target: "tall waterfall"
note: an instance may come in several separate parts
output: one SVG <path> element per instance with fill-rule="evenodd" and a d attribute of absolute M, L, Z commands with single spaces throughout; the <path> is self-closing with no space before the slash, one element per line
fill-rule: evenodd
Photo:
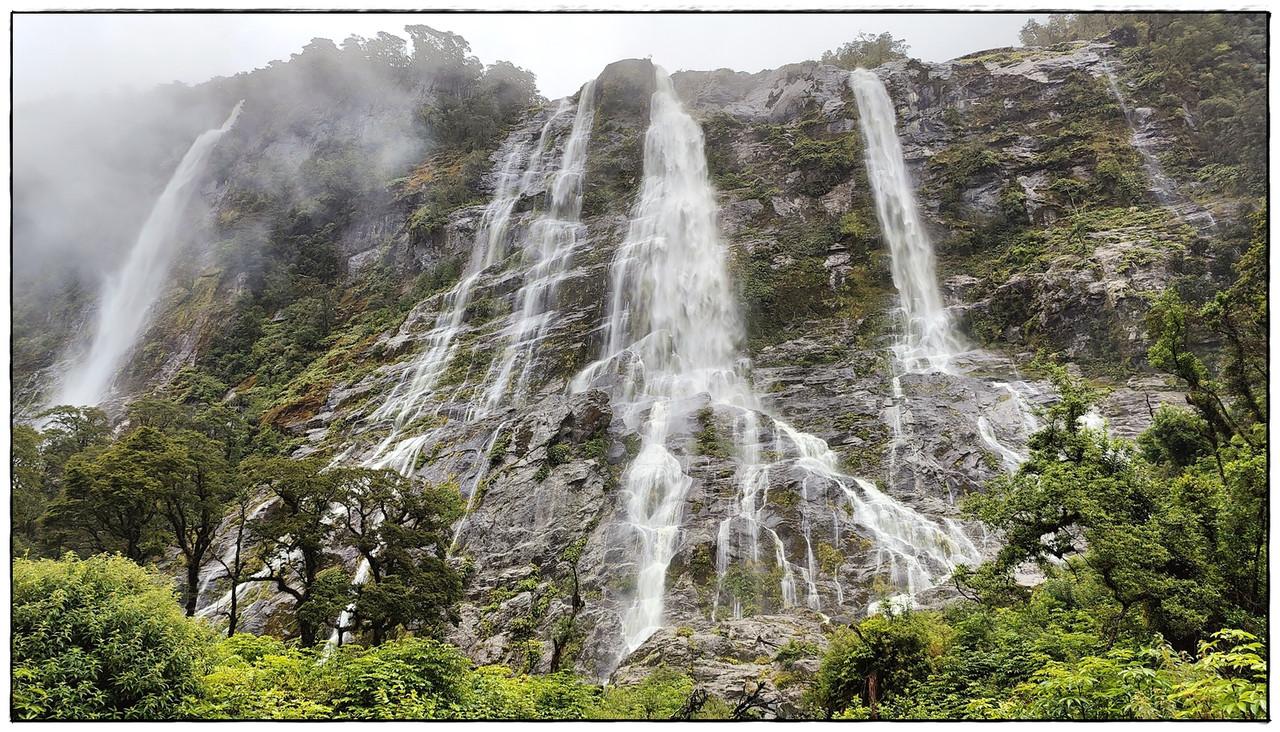
<path fill-rule="evenodd" d="M 612 267 L 611 299 L 603 357 L 583 370 L 571 385 L 576 391 L 595 385 L 614 390 L 614 408 L 628 428 L 641 434 L 641 450 L 623 478 L 628 520 L 636 533 L 638 567 L 635 594 L 623 620 L 623 655 L 634 650 L 662 625 L 666 572 L 677 548 L 685 498 L 692 481 L 666 443 L 668 435 L 686 423 L 708 396 L 716 411 L 733 414 L 738 497 L 718 529 L 718 572 L 722 580 L 731 562 L 772 561 L 779 573 L 784 606 L 803 604 L 816 610 L 821 606 L 813 548 L 808 545 L 807 527 L 818 520 L 850 523 L 872 537 L 883 569 L 905 594 L 925 589 L 960 562 L 975 562 L 981 555 L 957 523 L 932 521 L 877 490 L 871 482 L 840 473 L 837 457 L 822 439 L 799 431 L 765 412 L 749 383 L 750 362 L 737 352 L 744 333 L 725 263 L 725 246 L 719 234 L 714 193 L 708 180 L 701 129 L 682 109 L 666 74 L 659 68 L 644 152 L 644 176 L 626 239 L 617 251 Z M 772 475 L 795 468 L 802 472 L 803 500 L 823 506 L 821 517 L 803 515 L 804 558 L 793 562 L 781 537 L 762 520 Z M 846 515 L 831 514 L 827 506 L 842 502 L 851 509 Z M 774 438 L 765 451 L 762 424 L 770 426 Z M 766 462 L 765 453 L 785 455 Z M 843 598 L 837 577 L 836 595 Z M 761 547 L 762 537 L 773 547 Z"/>
<path fill-rule="evenodd" d="M 859 120 L 864 139 L 868 175 L 873 193 L 878 218 L 891 251 L 893 280 L 900 296 L 904 332 L 894 353 L 907 372 L 946 370 L 952 357 L 962 350 L 942 301 L 936 280 L 934 251 L 921 221 L 895 126 L 895 109 L 886 89 L 875 74 L 864 69 L 855 69 L 849 77 L 859 110 Z"/>
<path fill-rule="evenodd" d="M 507 255 L 509 226 L 516 203 L 547 175 L 547 208 L 532 226 L 531 239 L 524 239 L 526 256 L 535 259 L 516 298 L 522 317 L 502 335 L 508 344 L 501 360 L 482 377 L 482 387 L 471 399 L 468 421 L 497 404 L 506 392 L 517 358 L 526 358 L 525 370 L 554 313 L 547 310 L 578 238 L 586 149 L 593 118 L 594 82 L 589 82 L 581 91 L 573 125 L 559 167 L 548 174 L 546 163 L 555 122 L 575 106 L 566 99 L 548 119 L 535 140 L 508 139 L 494 196 L 481 215 L 466 276 L 447 293 L 432 330 L 427 335 L 427 349 L 370 419 L 370 423 L 390 422 L 390 432 L 362 464 L 367 467 L 390 468 L 408 476 L 415 468 L 418 455 L 434 436 L 432 429 L 411 435 L 417 421 L 433 412 L 438 380 L 459 350 L 458 337 L 465 327 L 463 321 L 471 296 L 483 276 Z M 476 487 L 486 474 L 487 462 L 481 461 L 467 502 L 465 514 L 455 528 L 451 543 L 456 544 L 478 493 Z M 362 559 L 353 581 L 359 585 L 368 580 L 369 568 Z M 505 427 L 505 422 L 493 433 L 483 454 L 487 454 Z M 352 610 L 349 606 L 339 618 L 339 628 L 349 620 Z M 340 640 L 336 630 L 332 642 Z"/>
<path fill-rule="evenodd" d="M 604 357 L 584 370 L 574 384 L 580 389 L 614 367 L 624 371 L 621 392 L 615 399 L 615 407 L 629 429 L 638 429 L 642 439 L 641 451 L 624 476 L 629 518 L 639 538 L 639 572 L 634 600 L 624 619 L 624 645 L 629 653 L 661 626 L 665 573 L 675 551 L 685 495 L 692 482 L 665 443 L 671 428 L 683 425 L 690 406 L 683 401 L 705 392 L 715 401 L 750 406 L 754 401 L 744 381 L 735 373 L 736 349 L 744 331 L 733 298 L 717 221 L 717 208 L 707 172 L 701 127 L 683 111 L 668 76 L 659 68 L 656 73 L 657 88 L 651 98 L 650 124 L 645 136 L 643 178 L 625 241 L 617 251 L 612 268 L 612 292 Z"/>
<path fill-rule="evenodd" d="M 551 305 L 560 284 L 568 275 L 567 264 L 583 232 L 580 221 L 587 150 L 594 118 L 594 79 L 582 87 L 572 128 L 559 169 L 552 177 L 546 196 L 547 210 L 534 224 L 532 245 L 525 250 L 535 261 L 516 297 L 516 308 L 519 316 L 506 335 L 507 345 L 501 358 L 496 360 L 485 380 L 488 386 L 479 406 L 490 411 L 510 395 L 520 402 L 526 395 L 525 390 L 537 349 L 545 338 L 547 329 L 557 314 Z M 518 365 L 520 369 L 518 374 L 513 373 Z"/>
<path fill-rule="evenodd" d="M 148 322 L 151 309 L 159 296 L 173 253 L 171 244 L 206 162 L 219 139 L 235 124 L 244 100 L 236 104 L 229 116 L 220 127 L 208 130 L 198 136 L 186 153 L 149 214 L 123 267 L 107 281 L 99 307 L 92 341 L 88 351 L 65 377 L 55 404 L 94 405 L 106 397 L 125 357 Z"/>
<path fill-rule="evenodd" d="M 504 145 L 503 161 L 493 198 L 484 209 L 477 227 L 470 260 L 464 277 L 445 296 L 434 325 L 426 339 L 426 349 L 382 403 L 369 417 L 371 424 L 388 423 L 390 431 L 366 462 L 369 467 L 390 468 L 407 475 L 413 470 L 416 458 L 430 438 L 430 434 L 406 435 L 419 419 L 430 416 L 435 408 L 432 397 L 439 379 L 460 348 L 456 337 L 464 330 L 464 319 L 473 290 L 486 271 L 506 256 L 508 224 L 517 201 L 537 178 L 552 121 L 566 110 L 563 106 L 547 122 L 537 140 L 511 138 Z"/>

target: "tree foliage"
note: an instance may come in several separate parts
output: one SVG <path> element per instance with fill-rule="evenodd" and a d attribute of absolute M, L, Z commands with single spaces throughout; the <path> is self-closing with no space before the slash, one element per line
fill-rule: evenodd
<path fill-rule="evenodd" d="M 905 58 L 909 47 L 904 40 L 895 39 L 888 32 L 877 35 L 861 31 L 857 38 L 842 45 L 837 49 L 824 52 L 820 63 L 834 65 L 845 69 L 864 68 L 874 68 L 890 61 Z"/>
<path fill-rule="evenodd" d="M 461 597 L 461 581 L 456 572 L 445 563 L 446 554 L 445 531 L 462 514 L 461 500 L 455 485 L 413 487 L 408 480 L 393 471 L 356 468 L 336 468 L 330 471 L 340 487 L 343 541 L 354 547 L 368 567 L 369 580 L 354 587 L 354 627 L 366 631 L 373 646 L 382 643 L 395 628 L 418 629 L 437 633 L 445 621 L 458 619 L 451 606 Z"/>
<path fill-rule="evenodd" d="M 194 693 L 203 670 L 203 654 L 209 641 L 207 631 L 183 617 L 167 579 L 122 557 L 96 556 L 82 561 L 71 554 L 59 560 L 13 561 L 13 712 L 18 719 L 161 719 L 174 717 L 185 695 Z"/>
<path fill-rule="evenodd" d="M 811 703 L 827 718 L 850 709 L 865 707 L 870 718 L 877 719 L 880 700 L 887 695 L 900 694 L 919 678 L 929 674 L 932 642 L 929 625 L 917 614 L 905 609 L 899 611 L 890 606 L 885 612 L 836 633 L 823 659 L 810 694 Z"/>

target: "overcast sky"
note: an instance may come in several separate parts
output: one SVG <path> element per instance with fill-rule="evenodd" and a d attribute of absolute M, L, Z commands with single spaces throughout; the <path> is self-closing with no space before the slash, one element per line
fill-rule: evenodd
<path fill-rule="evenodd" d="M 353 34 L 368 38 L 383 30 L 405 38 L 404 25 L 421 24 L 463 35 L 484 64 L 504 59 L 536 73 L 539 90 L 551 100 L 571 93 L 613 60 L 648 56 L 668 70 L 724 68 L 752 72 L 815 58 L 864 32 L 890 34 L 909 43 L 911 55 L 927 61 L 943 61 L 977 50 L 1017 44 L 1019 28 L 1030 18 L 1044 19 L 1045 14 L 860 14 L 842 13 L 752 14 L 460 13 L 439 14 L 261 13 L 238 12 L 221 14 L 18 14 L 13 16 L 13 90 L 16 105 L 49 94 L 87 92 L 178 81 L 192 84 L 262 67 L 274 59 L 286 60 L 316 36 L 340 43 Z"/>

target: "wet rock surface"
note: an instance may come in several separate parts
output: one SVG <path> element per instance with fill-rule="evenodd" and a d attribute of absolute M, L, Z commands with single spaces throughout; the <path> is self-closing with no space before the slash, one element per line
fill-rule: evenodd
<path fill-rule="evenodd" d="M 1115 352 L 1139 364 L 1146 347 L 1141 326 L 1147 295 L 1167 287 L 1166 242 L 1142 228 L 1087 233 L 1088 252 L 996 283 L 977 270 L 946 277 L 942 293 L 960 324 L 985 318 L 1007 323 L 996 341 L 1017 357 L 976 348 L 957 356 L 948 373 L 902 374 L 894 384 L 892 291 L 860 280 L 868 254 L 846 236 L 823 240 L 814 281 L 823 299 L 855 291 L 859 307 L 816 318 L 756 348 L 749 366 L 764 473 L 758 504 L 759 545 L 754 553 L 723 537 L 740 516 L 747 457 L 735 440 L 741 414 L 712 406 L 705 394 L 678 403 L 679 422 L 664 444 L 693 482 L 683 505 L 675 553 L 666 575 L 663 626 L 629 655 L 623 652 L 622 621 L 635 596 L 637 531 L 629 520 L 624 479 L 640 442 L 601 389 L 573 393 L 569 380 L 600 354 L 613 285 L 610 263 L 628 228 L 625 204 L 613 202 L 587 212 L 564 278 L 552 296 L 544 340 L 519 365 L 530 374 L 525 389 L 478 409 L 487 364 L 448 371 L 411 434 L 424 443 L 414 478 L 456 484 L 469 509 L 458 525 L 451 555 L 466 576 L 460 623 L 447 636 L 479 663 L 507 662 L 547 672 L 554 647 L 564 646 L 563 667 L 604 682 L 634 684 L 660 665 L 687 670 L 708 692 L 732 702 L 760 684 L 782 718 L 800 713 L 799 688 L 816 670 L 817 652 L 778 662 L 777 650 L 792 640 L 822 649 L 829 618 L 861 619 L 875 603 L 908 590 L 854 506 L 860 479 L 936 524 L 959 523 L 962 498 L 1015 467 L 1040 408 L 1049 401 L 1047 384 L 1023 376 L 1029 337 L 1039 332 L 1069 358 Z M 943 114 L 998 98 L 1027 111 L 1049 103 L 1070 72 L 1097 75 L 1105 47 L 1095 45 L 1003 63 L 960 60 L 944 64 L 893 62 L 877 70 L 897 105 L 904 154 L 917 180 L 934 181 L 927 162 L 955 140 Z M 704 121 L 725 114 L 747 127 L 726 149 L 744 165 L 776 153 L 750 131 L 778 126 L 784 142 L 802 121 L 839 134 L 857 129 L 857 113 L 844 70 L 807 62 L 753 75 L 725 71 L 676 73 L 672 81 L 690 113 Z M 338 445 L 343 460 L 358 462 L 372 457 L 390 428 L 370 416 L 428 348 L 427 335 L 451 305 L 445 292 L 426 299 L 373 345 L 389 362 L 357 381 L 333 385 L 318 413 L 290 427 L 309 438 L 308 451 Z M 768 181 L 775 189 L 753 197 L 737 189 L 720 193 L 720 228 L 733 255 L 771 252 L 792 230 L 867 209 L 869 191 L 859 165 L 816 195 L 800 177 Z M 541 211 L 536 201 L 512 216 L 507 232 L 513 252 L 481 272 L 471 298 L 493 304 L 487 315 L 465 317 L 456 336 L 459 358 L 503 353 L 516 320 L 515 299 L 532 263 L 520 253 Z M 453 211 L 441 237 L 409 246 L 393 219 L 370 215 L 343 249 L 357 263 L 391 236 L 403 267 L 426 268 L 455 257 L 467 261 L 483 217 L 483 206 Z M 1027 222 L 1043 226 L 1061 213 L 1044 170 L 1017 170 L 1006 161 L 985 177 L 977 176 L 959 198 L 974 215 L 991 215 L 1009 185 L 1025 193 Z M 1115 436 L 1132 439 L 1150 421 L 1146 404 L 1181 399 L 1160 380 L 1136 378 L 1116 388 L 1099 407 Z M 814 475 L 804 454 L 774 418 L 825 441 L 838 458 L 842 480 Z M 594 136 L 588 160 L 631 155 L 642 117 Z M 261 600 L 247 614 L 246 629 L 268 629 L 287 612 L 280 602 Z M 1034 138 L 1009 139 L 1004 160 L 1031 160 L 1039 151 Z M 524 119 L 511 144 L 536 138 L 551 111 Z M 961 526 L 976 550 L 988 557 L 998 541 L 975 526 Z M 786 273 L 803 254 L 781 249 L 767 262 L 771 272 Z M 952 598 L 944 585 L 918 591 L 917 603 L 937 607 Z M 639 61 L 612 69 L 610 78 L 620 85 L 645 70 Z M 936 214 L 942 204 L 924 185 L 921 206 Z M 594 386 L 615 388 L 616 374 Z"/>

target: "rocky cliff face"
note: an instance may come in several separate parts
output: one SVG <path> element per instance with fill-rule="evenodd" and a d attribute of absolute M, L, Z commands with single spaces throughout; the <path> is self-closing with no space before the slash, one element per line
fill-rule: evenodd
<path fill-rule="evenodd" d="M 360 173 L 340 238 L 345 270 L 358 279 L 378 264 L 417 274 L 457 262 L 459 280 L 417 304 L 396 328 L 343 346 L 349 364 L 268 417 L 305 441 L 295 454 L 328 451 L 342 461 L 401 467 L 418 479 L 455 483 L 468 504 L 450 552 L 466 576 L 462 620 L 448 638 L 481 662 L 503 661 L 546 672 L 554 656 L 588 677 L 627 682 L 657 663 L 681 665 L 718 690 L 762 683 L 788 706 L 789 679 L 817 668 L 814 659 L 774 662 L 777 648 L 791 638 L 822 645 L 821 626 L 865 615 L 878 601 L 908 592 L 922 605 L 946 600 L 946 586 L 933 586 L 959 557 L 976 561 L 994 549 L 993 538 L 959 520 L 958 500 L 1016 464 L 1048 389 L 1025 370 L 1037 348 L 1060 352 L 1095 376 L 1116 377 L 1100 363 L 1141 369 L 1146 346 L 1140 321 L 1150 295 L 1164 289 L 1208 222 L 1203 208 L 1166 209 L 1153 199 L 1131 136 L 1159 137 L 1159 129 L 1131 130 L 1109 86 L 1108 46 L 1093 43 L 1055 52 L 1014 50 L 940 64 L 894 62 L 876 70 L 897 105 L 897 127 L 939 257 L 945 299 L 971 348 L 948 373 L 899 373 L 887 349 L 899 327 L 887 252 L 873 209 L 848 71 L 807 62 L 753 75 L 723 71 L 676 73 L 672 82 L 686 109 L 702 126 L 724 242 L 746 329 L 741 368 L 760 404 L 751 410 L 729 409 L 703 394 L 680 400 L 665 446 L 689 480 L 663 592 L 664 627 L 626 655 L 622 621 L 636 594 L 637 536 L 622 488 L 642 437 L 615 409 L 616 380 L 572 389 L 571 381 L 604 349 L 602 328 L 615 287 L 611 267 L 639 189 L 654 70 L 646 61 L 613 64 L 579 98 L 528 112 L 489 160 L 482 204 L 457 208 L 429 234 L 414 226 L 411 207 L 375 182 L 402 172 L 414 149 L 404 110 L 377 105 L 328 121 L 323 110 L 305 133 L 246 125 L 243 138 L 223 149 L 206 194 L 209 227 L 236 232 L 227 252 L 277 245 L 255 227 L 253 195 L 271 180 L 288 186 L 329 185 L 344 169 L 316 169 L 315 148 L 341 138 L 357 155 L 387 164 L 349 168 Z M 135 368 L 141 383 L 195 360 L 237 293 L 236 262 L 206 256 L 185 265 L 194 278 L 170 291 L 147 348 L 169 360 Z M 1179 398 L 1155 378 L 1125 376 L 1101 410 L 1117 436 L 1133 437 L 1144 425 L 1147 404 Z M 556 176 L 576 133 L 588 133 L 580 217 L 552 217 Z M 545 283 L 548 227 L 554 219 L 565 237 L 553 286 Z M 744 516 L 749 484 L 754 552 L 726 540 Z M 279 600 L 265 597 L 247 612 L 264 628 Z M 746 413 L 760 427 L 754 459 L 741 438 Z M 1217 201 L 1212 225 L 1231 226 L 1232 209 Z M 821 451 L 799 433 L 826 441 L 831 463 L 815 468 Z M 595 109 L 587 128 L 574 131 L 583 103 Z M 243 400 L 254 385 L 241 383 L 228 398 Z M 895 541 L 931 551 L 898 552 Z M 200 604 L 218 600 L 212 585 Z"/>

